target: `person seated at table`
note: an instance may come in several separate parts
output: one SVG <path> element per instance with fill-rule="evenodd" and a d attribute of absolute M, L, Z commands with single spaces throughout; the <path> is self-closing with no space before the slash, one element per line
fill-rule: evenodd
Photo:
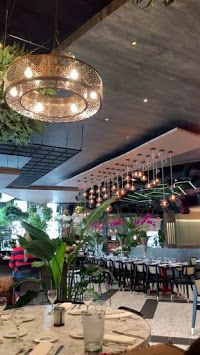
<path fill-rule="evenodd" d="M 188 350 L 185 353 L 185 355 L 199 355 L 200 353 L 200 338 L 197 338 L 190 346 Z"/>
<path fill-rule="evenodd" d="M 39 270 L 36 268 L 32 268 L 32 262 L 37 261 L 38 261 L 38 259 L 32 255 L 27 253 L 27 252 L 23 247 L 19 246 L 13 248 L 10 259 L 9 263 L 9 267 L 13 270 L 12 274 L 15 280 L 16 281 L 20 281 L 27 278 L 31 277 L 35 278 L 39 278 Z M 15 298 L 16 302 L 17 300 L 20 296 L 20 288 L 21 284 L 15 288 Z M 27 232 L 25 232 L 24 237 L 27 241 L 31 241 L 32 240 L 30 236 Z"/>

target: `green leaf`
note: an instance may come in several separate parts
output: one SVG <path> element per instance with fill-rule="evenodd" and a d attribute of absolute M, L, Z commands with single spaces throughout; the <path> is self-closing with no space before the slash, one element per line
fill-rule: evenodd
<path fill-rule="evenodd" d="M 14 308 L 17 308 L 22 307 L 29 304 L 33 299 L 37 297 L 40 292 L 41 294 L 41 291 L 36 291 L 28 290 L 25 294 L 20 297 L 14 305 L 13 309 Z"/>
<path fill-rule="evenodd" d="M 51 268 L 55 286 L 57 290 L 59 288 L 61 281 L 63 266 L 65 253 L 66 247 L 66 243 L 62 242 L 60 242 L 60 244 L 57 249 L 55 254 L 51 262 Z"/>
<path fill-rule="evenodd" d="M 31 267 L 38 268 L 40 268 L 46 265 L 44 261 L 34 261 L 33 263 L 32 261 Z"/>
<path fill-rule="evenodd" d="M 37 240 L 27 241 L 25 238 L 21 237 L 19 239 L 20 246 L 24 247 L 27 251 L 28 252 L 34 256 L 39 258 L 41 259 L 45 259 L 48 261 L 50 261 L 54 256 L 55 251 L 50 241 L 46 240 Z"/>
<path fill-rule="evenodd" d="M 29 234 L 33 240 L 43 240 L 50 241 L 50 239 L 48 235 L 48 234 L 41 230 L 24 221 L 22 221 L 22 226 Z"/>
<path fill-rule="evenodd" d="M 102 217 L 105 212 L 105 210 L 111 203 L 115 201 L 115 198 L 111 197 L 111 198 L 102 203 L 103 204 L 99 207 L 98 207 L 83 220 L 82 225 L 82 230 L 81 230 L 83 234 L 85 233 L 88 228 L 89 228 L 91 224 L 97 221 Z"/>
<path fill-rule="evenodd" d="M 47 290 L 47 286 L 45 282 L 39 279 L 37 279 L 33 277 L 29 277 L 27 278 L 26 278 L 22 280 L 15 282 L 15 284 L 13 286 L 14 289 L 20 285 L 23 285 L 21 284 L 29 282 L 33 283 L 38 284 L 42 287 L 41 291 Z"/>

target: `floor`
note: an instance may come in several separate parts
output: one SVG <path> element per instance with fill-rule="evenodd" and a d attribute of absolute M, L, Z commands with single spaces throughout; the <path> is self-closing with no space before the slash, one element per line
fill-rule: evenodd
<path fill-rule="evenodd" d="M 191 332 L 192 304 L 192 291 L 190 295 L 190 303 L 186 302 L 184 295 L 179 297 L 175 297 L 173 301 L 170 300 L 170 296 L 160 296 L 160 300 L 157 302 L 155 295 L 150 295 L 146 297 L 143 293 L 139 293 L 127 291 L 112 290 L 112 295 L 110 298 L 108 292 L 104 293 L 108 304 L 115 308 L 122 306 L 130 307 L 142 313 L 151 326 L 151 332 L 152 336 L 151 340 L 152 344 L 166 342 L 170 339 L 172 343 L 186 350 L 193 340 L 200 336 L 200 312 L 197 312 L 197 319 L 196 324 L 195 333 L 192 337 Z"/>

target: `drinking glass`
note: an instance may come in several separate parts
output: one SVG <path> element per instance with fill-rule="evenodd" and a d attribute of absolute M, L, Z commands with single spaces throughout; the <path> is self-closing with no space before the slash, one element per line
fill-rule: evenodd
<path fill-rule="evenodd" d="M 86 352 L 96 352 L 101 351 L 103 342 L 104 332 L 104 327 L 105 311 L 97 308 L 99 307 L 91 306 L 89 310 L 82 313 L 82 318 L 83 330 L 85 349 Z"/>
<path fill-rule="evenodd" d="M 0 324 L 2 324 L 3 323 L 1 319 L 2 313 L 4 309 L 5 309 L 7 305 L 7 301 L 6 297 L 0 297 Z"/>
<path fill-rule="evenodd" d="M 51 312 L 50 310 L 49 314 L 53 314 L 54 304 L 55 300 L 56 302 L 57 296 L 57 290 L 53 289 L 49 289 L 51 290 L 48 290 L 47 295 L 49 301 L 51 305 Z"/>
<path fill-rule="evenodd" d="M 87 289 L 83 294 L 83 301 L 87 309 L 88 312 L 88 309 L 91 304 L 93 300 L 93 290 L 91 289 Z"/>
<path fill-rule="evenodd" d="M 20 326 L 24 320 L 25 316 L 25 313 L 23 308 L 17 308 L 13 310 L 12 315 L 12 319 L 16 327 L 16 341 L 19 341 L 20 339 Z"/>

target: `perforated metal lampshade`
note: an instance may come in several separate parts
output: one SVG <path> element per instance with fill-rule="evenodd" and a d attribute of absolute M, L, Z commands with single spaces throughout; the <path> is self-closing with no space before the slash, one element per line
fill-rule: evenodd
<path fill-rule="evenodd" d="M 5 100 L 10 108 L 26 117 L 49 122 L 71 122 L 85 119 L 95 114 L 100 108 L 102 100 L 103 90 L 102 79 L 95 69 L 83 62 L 73 58 L 62 55 L 44 54 L 38 55 L 29 55 L 21 57 L 11 65 L 9 67 L 4 79 L 4 90 Z"/>

